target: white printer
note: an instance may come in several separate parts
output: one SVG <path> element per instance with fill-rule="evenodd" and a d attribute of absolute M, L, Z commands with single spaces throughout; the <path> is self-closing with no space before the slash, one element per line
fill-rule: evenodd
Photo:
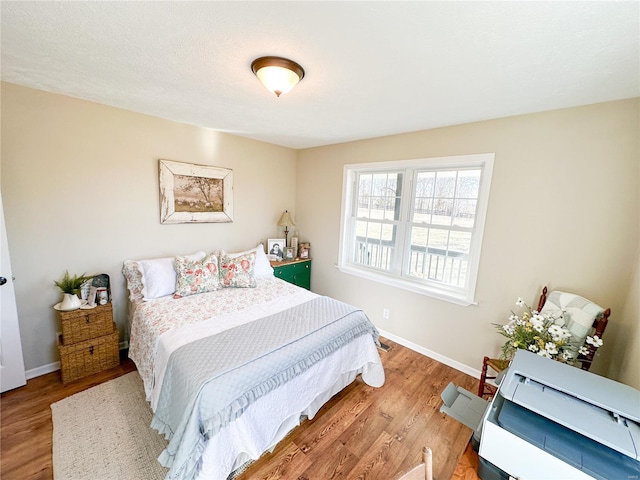
<path fill-rule="evenodd" d="M 578 479 L 621 480 L 640 479 L 640 391 L 631 387 L 571 366 L 544 358 L 525 350 L 519 350 L 505 373 L 494 398 L 488 402 L 451 383 L 441 394 L 444 403 L 441 410 L 474 430 L 474 445 L 479 447 L 480 462 L 478 472 L 481 480 L 497 480 L 513 478 L 524 480 Z"/>

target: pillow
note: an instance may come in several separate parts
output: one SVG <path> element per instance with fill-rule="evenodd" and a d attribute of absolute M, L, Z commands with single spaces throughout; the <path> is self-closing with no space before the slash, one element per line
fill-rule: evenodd
<path fill-rule="evenodd" d="M 144 297 L 142 293 L 143 288 L 142 279 L 142 275 L 139 269 L 138 261 L 128 260 L 123 261 L 123 267 L 122 272 L 125 277 L 127 285 L 127 289 L 129 290 L 129 298 L 132 303 L 136 303 L 142 301 Z"/>
<path fill-rule="evenodd" d="M 149 300 L 173 294 L 176 289 L 176 280 L 175 259 L 172 257 L 161 258 L 142 260 L 137 261 L 138 267 L 141 274 L 142 291 L 141 292 L 144 299 Z M 205 252 L 201 251 L 184 257 L 194 260 L 200 260 L 207 256 Z"/>
<path fill-rule="evenodd" d="M 220 289 L 220 283 L 218 261 L 218 257 L 216 253 L 212 253 L 201 260 L 196 260 L 186 256 L 177 256 L 175 260 L 176 280 L 174 298 L 179 298 L 195 294 L 210 292 Z"/>
<path fill-rule="evenodd" d="M 602 316 L 604 309 L 591 301 L 575 294 L 559 291 L 551 291 L 547 297 L 545 304 L 540 312 L 547 314 L 563 311 L 563 321 L 557 322 L 566 327 L 572 334 L 570 349 L 576 351 L 580 346 L 584 344 L 586 337 L 592 333 L 594 321 Z"/>
<path fill-rule="evenodd" d="M 221 253 L 219 261 L 220 269 L 220 280 L 224 288 L 228 287 L 251 288 L 256 287 L 255 271 L 256 252 L 252 251 L 243 255 L 239 255 L 232 257 L 225 253 Z"/>
<path fill-rule="evenodd" d="M 259 278 L 270 277 L 274 275 L 274 271 L 271 265 L 265 252 L 264 246 L 265 245 L 261 244 L 256 247 L 252 249 L 246 251 L 235 253 L 231 253 L 221 252 L 229 257 L 234 258 L 239 256 L 246 255 L 252 252 L 256 252 L 256 257 L 254 271 L 255 278 Z"/>

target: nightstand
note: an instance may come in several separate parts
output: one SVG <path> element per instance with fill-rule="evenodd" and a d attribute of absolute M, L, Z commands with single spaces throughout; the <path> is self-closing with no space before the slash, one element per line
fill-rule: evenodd
<path fill-rule="evenodd" d="M 58 339 L 58 346 L 61 362 L 62 382 L 65 384 L 115 366 L 119 365 L 119 335 L 113 319 L 112 303 L 108 303 L 91 309 L 79 309 L 66 312 L 62 311 L 58 312 L 62 327 L 62 332 Z"/>
<path fill-rule="evenodd" d="M 270 262 L 272 267 L 274 268 L 274 274 L 276 277 L 303 288 L 310 290 L 311 266 L 311 259 L 299 259 L 297 260 L 287 260 Z"/>

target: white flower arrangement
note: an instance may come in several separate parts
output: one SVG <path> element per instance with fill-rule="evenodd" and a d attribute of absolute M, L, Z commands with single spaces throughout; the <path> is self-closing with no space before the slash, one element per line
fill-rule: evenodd
<path fill-rule="evenodd" d="M 498 329 L 498 333 L 508 339 L 502 347 L 501 359 L 511 359 L 518 348 L 526 349 L 538 355 L 571 364 L 577 360 L 576 353 L 580 355 L 586 355 L 590 352 L 587 344 L 597 348 L 603 345 L 603 340 L 596 335 L 587 337 L 585 344 L 579 347 L 571 343 L 571 333 L 564 325 L 564 319 L 565 311 L 561 311 L 544 314 L 532 309 L 521 298 L 517 298 L 516 305 L 525 309 L 523 313 L 519 315 L 513 312 L 509 318 L 509 322 L 503 325 L 499 324 L 494 324 Z"/>

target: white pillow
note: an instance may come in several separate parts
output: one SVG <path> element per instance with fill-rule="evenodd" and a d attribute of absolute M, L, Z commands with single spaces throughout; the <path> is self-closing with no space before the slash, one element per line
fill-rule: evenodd
<path fill-rule="evenodd" d="M 175 257 L 167 257 L 165 258 L 158 258 L 138 261 L 138 268 L 142 276 L 142 295 L 145 300 L 149 300 L 173 294 L 176 290 L 176 281 L 177 277 L 175 269 Z M 185 256 L 191 260 L 202 260 L 206 255 L 205 251 L 200 251 L 191 255 Z"/>
<path fill-rule="evenodd" d="M 252 249 L 242 252 L 232 253 L 220 252 L 231 258 L 239 256 L 248 254 L 252 252 L 256 252 L 256 259 L 254 267 L 254 274 L 255 278 L 261 278 L 273 276 L 274 272 L 272 267 L 265 252 L 264 246 L 265 245 L 261 244 L 256 247 Z"/>

